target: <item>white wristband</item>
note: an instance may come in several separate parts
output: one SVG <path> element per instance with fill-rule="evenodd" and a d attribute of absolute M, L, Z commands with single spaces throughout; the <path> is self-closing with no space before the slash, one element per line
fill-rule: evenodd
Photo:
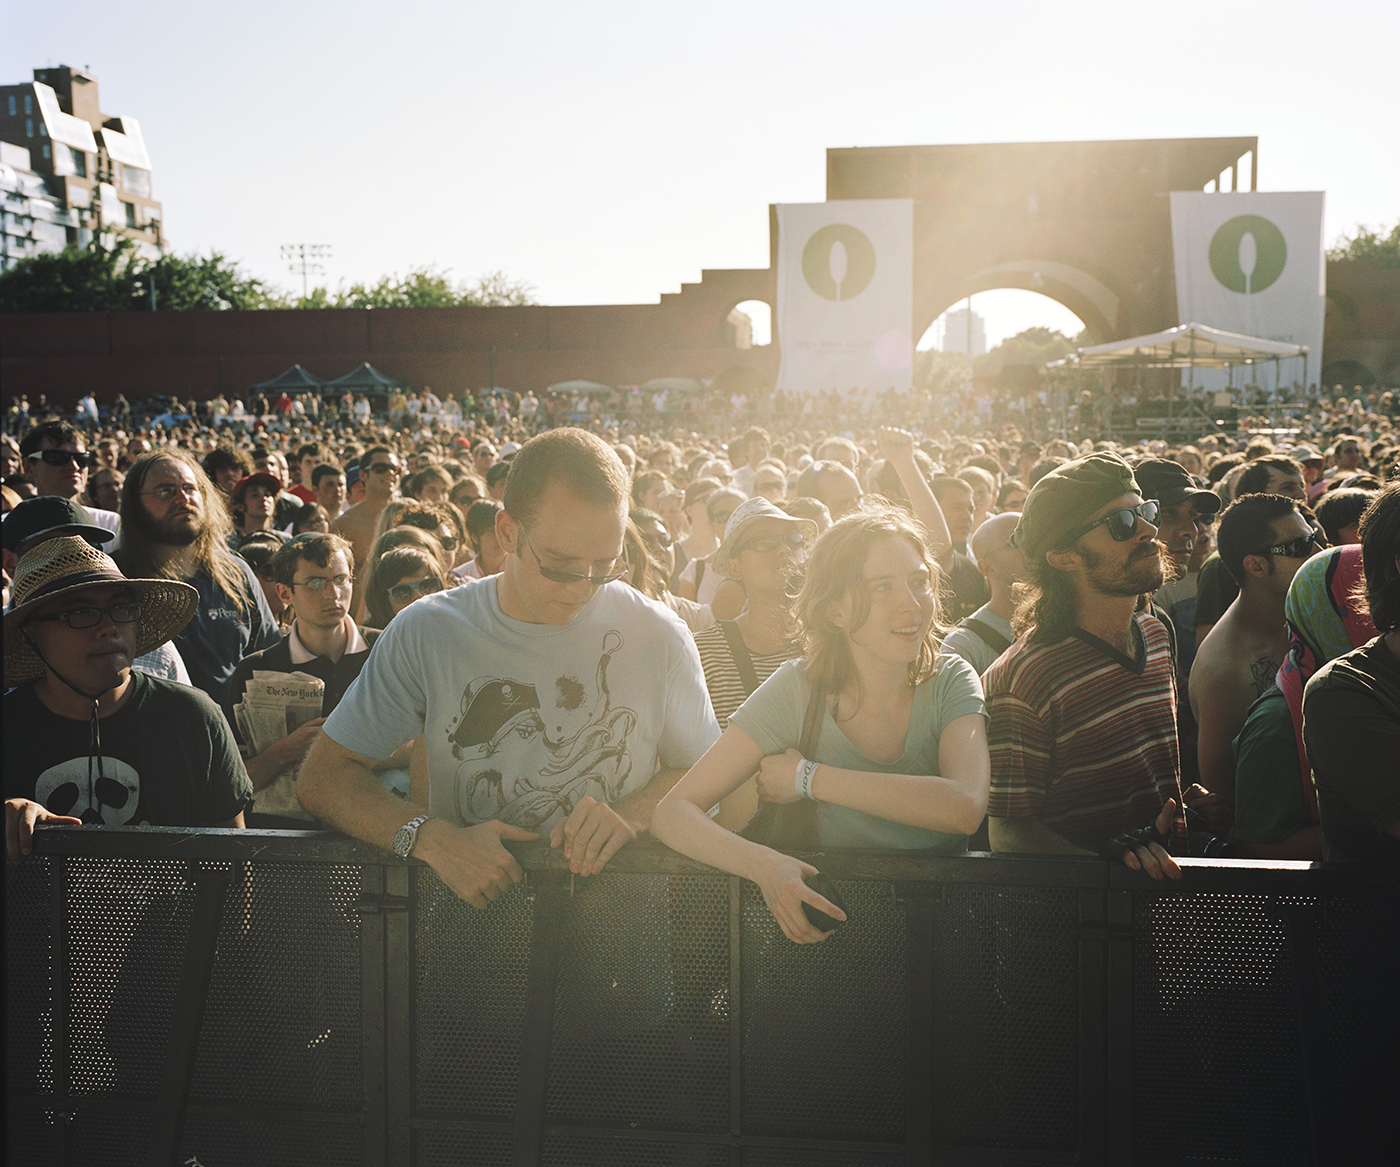
<path fill-rule="evenodd" d="M 813 799 L 812 788 L 813 777 L 820 763 L 805 759 L 800 759 L 795 776 L 796 791 L 800 798 Z"/>

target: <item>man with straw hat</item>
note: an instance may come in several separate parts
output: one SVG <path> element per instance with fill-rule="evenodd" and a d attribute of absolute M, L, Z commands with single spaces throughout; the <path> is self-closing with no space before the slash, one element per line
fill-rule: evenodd
<path fill-rule="evenodd" d="M 22 556 L 16 569 L 12 607 L 4 615 L 5 680 L 3 765 L 6 806 L 6 859 L 15 863 L 30 852 L 35 823 L 240 827 L 253 792 L 227 724 L 215 704 L 199 690 L 132 671 L 132 660 L 168 640 L 190 621 L 198 595 L 193 587 L 173 580 L 126 579 L 109 557 L 80 536 L 47 539 Z"/>

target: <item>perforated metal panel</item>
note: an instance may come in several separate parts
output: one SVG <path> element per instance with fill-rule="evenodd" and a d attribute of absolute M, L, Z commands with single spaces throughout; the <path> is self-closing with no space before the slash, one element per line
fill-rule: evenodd
<path fill-rule="evenodd" d="M 661 877 L 607 874 L 576 882 L 564 916 L 548 1101 L 549 1120 L 686 1130 L 725 1130 L 729 1113 L 729 880 L 716 876 Z"/>
<path fill-rule="evenodd" d="M 235 873 L 222 923 L 197 1056 L 192 1094 L 196 1099 L 235 1100 L 244 1107 L 354 1111 L 363 1105 L 362 1032 L 363 1005 L 360 972 L 360 918 L 353 908 L 360 891 L 359 868 L 308 864 L 263 863 Z"/>
<path fill-rule="evenodd" d="M 186 948 L 195 894 L 184 862 L 124 859 L 74 859 L 69 861 L 67 923 L 69 941 L 71 1086 L 74 1093 L 154 1093 L 165 1061 L 183 952 Z"/>
<path fill-rule="evenodd" d="M 50 883 L 53 864 L 42 857 L 32 856 L 22 864 L 6 868 L 4 877 L 6 888 L 5 943 L 6 965 L 5 1000 L 5 1054 L 8 1089 L 25 1093 L 52 1090 L 52 938 L 50 932 Z"/>
<path fill-rule="evenodd" d="M 413 1163 L 417 1167 L 511 1167 L 513 1142 L 511 1135 L 506 1133 L 474 1131 L 428 1130 L 415 1133 Z"/>
<path fill-rule="evenodd" d="M 743 1112 L 745 1129 L 753 1133 L 798 1135 L 811 1138 L 827 1135 L 876 1141 L 903 1139 L 905 1126 L 906 1002 L 903 906 L 894 902 L 889 885 L 846 881 L 838 884 L 849 919 L 829 940 L 813 945 L 795 945 L 782 934 L 755 885 L 743 884 Z"/>
<path fill-rule="evenodd" d="M 453 1118 L 512 1119 L 516 1108 L 529 955 L 534 914 L 529 884 L 521 884 L 480 912 L 447 890 L 429 868 L 416 870 L 417 912 L 415 923 L 414 1080 L 416 1113 L 440 1113 Z"/>
<path fill-rule="evenodd" d="M 934 1127 L 938 1141 L 956 1145 L 1072 1149 L 1077 1138 L 1078 1004 L 1077 895 L 1064 889 L 1002 888 L 949 885 L 935 915 L 935 968 L 931 990 L 935 1003 L 935 1074 Z"/>
<path fill-rule="evenodd" d="M 363 1132 L 354 1124 L 341 1125 L 315 1122 L 277 1122 L 246 1115 L 214 1115 L 193 1107 L 186 1120 L 179 1156 L 179 1163 L 207 1167 L 224 1167 L 229 1164 L 244 1164 L 253 1167 L 356 1167 L 366 1161 L 362 1151 Z"/>
<path fill-rule="evenodd" d="M 1267 896 L 1196 894 L 1188 897 L 1142 893 L 1134 897 L 1134 1044 L 1141 1053 L 1134 1061 L 1134 1143 L 1140 1155 L 1174 1160 L 1205 1159 L 1281 1164 L 1309 1162 L 1307 1108 L 1300 1068 L 1299 1032 L 1284 927 L 1269 911 Z"/>
<path fill-rule="evenodd" d="M 887 1152 L 866 1148 L 843 1150 L 816 1148 L 746 1147 L 741 1154 L 744 1167 L 880 1167 L 887 1164 L 891 1167 L 905 1163 L 904 1149 Z"/>
<path fill-rule="evenodd" d="M 731 1157 L 727 1147 L 694 1143 L 655 1141 L 637 1141 L 562 1135 L 547 1138 L 541 1162 L 542 1167 L 667 1167 L 729 1167 Z"/>

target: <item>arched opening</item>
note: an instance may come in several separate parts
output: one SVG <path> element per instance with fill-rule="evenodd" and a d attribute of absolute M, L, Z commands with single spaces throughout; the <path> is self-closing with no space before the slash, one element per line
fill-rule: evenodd
<path fill-rule="evenodd" d="M 1085 323 L 1079 316 L 1057 300 L 1047 295 L 1015 288 L 1001 288 L 971 296 L 971 314 L 969 318 L 967 298 L 951 307 L 932 322 L 917 344 L 917 349 L 976 356 L 986 353 L 1009 338 L 1031 329 L 1040 328 L 1060 333 L 1073 342 L 1085 331 Z"/>
<path fill-rule="evenodd" d="M 1378 379 L 1368 366 L 1356 360 L 1347 359 L 1332 362 L 1323 368 L 1321 376 L 1322 387 L 1341 386 L 1345 392 L 1355 387 L 1369 388 L 1377 384 Z"/>
<path fill-rule="evenodd" d="M 741 302 L 731 309 L 725 322 L 731 346 L 740 349 L 768 346 L 771 342 L 772 332 L 772 307 L 766 301 L 754 299 Z"/>

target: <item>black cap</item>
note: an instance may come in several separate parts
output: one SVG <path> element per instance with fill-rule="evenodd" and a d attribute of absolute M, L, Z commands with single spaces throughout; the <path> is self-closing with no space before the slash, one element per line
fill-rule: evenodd
<path fill-rule="evenodd" d="M 65 498 L 54 496 L 42 496 L 23 501 L 12 509 L 3 521 L 3 546 L 5 550 L 18 551 L 21 545 L 40 536 L 55 537 L 63 535 L 79 536 L 96 548 L 115 538 L 113 532 L 93 524 L 91 514 L 83 507 Z"/>
<path fill-rule="evenodd" d="M 1220 499 L 1213 491 L 1202 489 L 1184 467 L 1173 461 L 1165 459 L 1146 459 L 1134 465 L 1134 474 L 1141 488 L 1143 497 L 1153 499 L 1163 506 L 1172 506 L 1188 500 L 1202 513 L 1213 514 L 1220 509 Z"/>

